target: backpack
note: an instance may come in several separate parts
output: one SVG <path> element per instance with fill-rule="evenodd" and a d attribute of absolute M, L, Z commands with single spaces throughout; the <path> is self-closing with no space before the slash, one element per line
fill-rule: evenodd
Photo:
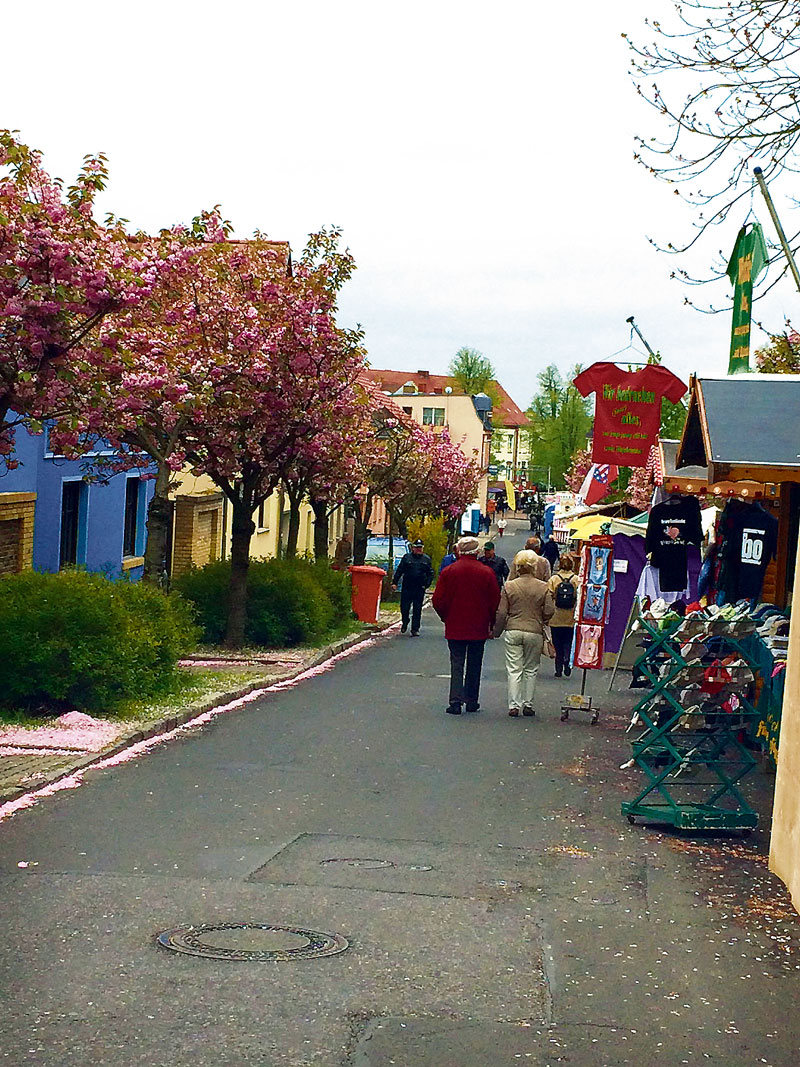
<path fill-rule="evenodd" d="M 555 607 L 561 609 L 573 609 L 577 600 L 575 587 L 570 579 L 562 579 L 555 590 Z"/>

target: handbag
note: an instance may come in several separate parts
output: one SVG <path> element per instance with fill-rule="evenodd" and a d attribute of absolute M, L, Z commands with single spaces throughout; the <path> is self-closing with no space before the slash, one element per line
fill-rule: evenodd
<path fill-rule="evenodd" d="M 555 649 L 552 640 L 549 628 L 545 627 L 543 631 L 543 642 L 542 655 L 551 659 L 555 659 Z"/>

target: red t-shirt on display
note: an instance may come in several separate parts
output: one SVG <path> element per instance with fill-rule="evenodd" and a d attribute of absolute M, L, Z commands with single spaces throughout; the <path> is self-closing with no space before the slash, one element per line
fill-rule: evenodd
<path fill-rule="evenodd" d="M 592 458 L 595 463 L 609 463 L 625 467 L 646 466 L 650 450 L 658 435 L 661 418 L 661 401 L 664 396 L 673 403 L 677 403 L 687 391 L 686 385 L 665 367 L 655 364 L 632 371 L 627 371 L 610 362 L 596 362 L 577 376 L 573 383 L 583 397 L 595 391 L 596 397 Z"/>

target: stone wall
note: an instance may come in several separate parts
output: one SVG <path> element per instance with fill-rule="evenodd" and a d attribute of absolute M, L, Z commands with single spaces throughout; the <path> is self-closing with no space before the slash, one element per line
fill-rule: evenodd
<path fill-rule="evenodd" d="M 33 534 L 36 494 L 32 492 L 19 492 L 17 493 L 0 493 L 0 574 L 13 574 L 32 567 L 33 549 Z"/>
<path fill-rule="evenodd" d="M 220 558 L 222 527 L 223 495 L 219 493 L 182 494 L 175 497 L 175 507 L 172 562 L 172 577 L 177 577 L 193 567 L 201 567 L 210 562 Z"/>

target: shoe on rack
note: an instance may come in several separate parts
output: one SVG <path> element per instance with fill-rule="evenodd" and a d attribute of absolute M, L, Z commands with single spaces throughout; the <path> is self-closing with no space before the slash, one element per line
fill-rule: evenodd
<path fill-rule="evenodd" d="M 535 716 L 535 709 L 531 706 L 523 706 L 522 711 L 523 716 L 527 717 L 531 717 Z"/>
<path fill-rule="evenodd" d="M 406 632 L 408 628 L 408 624 L 407 622 L 403 622 L 401 626 L 401 633 L 406 633 Z"/>
<path fill-rule="evenodd" d="M 460 715 L 462 712 L 461 705 L 457 703 L 454 703 L 449 705 L 446 709 L 446 714 L 456 715 Z"/>
<path fill-rule="evenodd" d="M 480 703 L 474 704 L 470 704 L 468 703 L 465 708 L 466 713 L 476 713 L 480 711 Z"/>
<path fill-rule="evenodd" d="M 518 717 L 519 715 L 519 709 L 517 708 L 510 708 L 507 714 L 511 717 Z"/>

